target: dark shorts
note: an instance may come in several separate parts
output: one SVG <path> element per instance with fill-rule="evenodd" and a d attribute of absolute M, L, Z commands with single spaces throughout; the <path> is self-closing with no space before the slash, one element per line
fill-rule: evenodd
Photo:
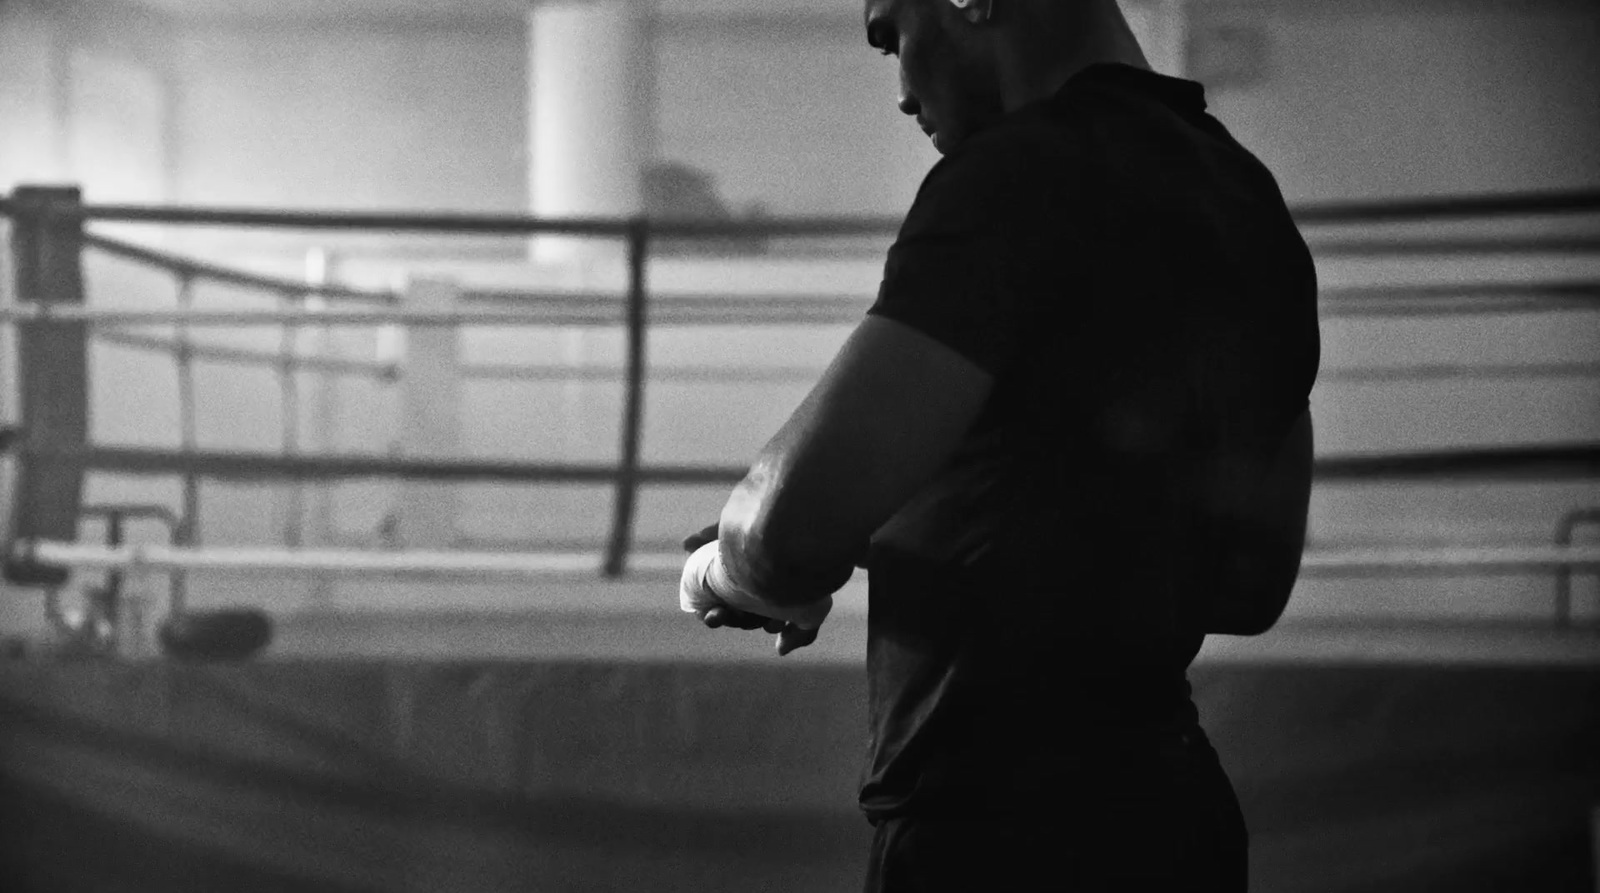
<path fill-rule="evenodd" d="M 1247 832 L 1235 793 L 1213 750 L 1201 734 L 1177 764 L 1152 771 L 1158 781 L 1119 786 L 1117 791 L 1062 801 L 1026 815 L 953 810 L 902 815 L 877 822 L 865 888 L 868 893 L 970 893 L 974 891 L 1221 891 L 1243 893 L 1247 890 Z"/>

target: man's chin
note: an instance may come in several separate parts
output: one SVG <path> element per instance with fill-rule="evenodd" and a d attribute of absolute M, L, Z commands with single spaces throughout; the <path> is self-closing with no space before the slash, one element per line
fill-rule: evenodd
<path fill-rule="evenodd" d="M 930 135 L 930 141 L 936 151 L 942 155 L 948 155 L 967 139 L 973 131 L 963 129 L 955 132 L 939 130 Z"/>

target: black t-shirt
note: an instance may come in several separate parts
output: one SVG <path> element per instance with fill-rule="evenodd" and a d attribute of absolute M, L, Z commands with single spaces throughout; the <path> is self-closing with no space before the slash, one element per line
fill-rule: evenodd
<path fill-rule="evenodd" d="M 1315 271 L 1273 176 L 1206 111 L 1202 85 L 1122 65 L 1096 65 L 1076 75 L 1053 97 L 1018 110 L 959 146 L 930 170 L 889 254 L 879 296 L 869 313 L 901 321 L 954 349 L 996 377 L 990 401 L 951 463 L 874 535 L 869 554 L 869 754 L 861 792 L 862 808 L 874 819 L 941 803 L 986 804 L 1015 813 L 1079 790 L 1113 759 L 1138 764 L 1141 743 L 1179 734 L 1196 720 L 1185 673 L 1203 639 L 1202 602 L 1217 561 L 1214 532 L 1195 507 L 1200 467 L 1220 452 L 1279 443 L 1306 406 L 1319 361 Z"/>

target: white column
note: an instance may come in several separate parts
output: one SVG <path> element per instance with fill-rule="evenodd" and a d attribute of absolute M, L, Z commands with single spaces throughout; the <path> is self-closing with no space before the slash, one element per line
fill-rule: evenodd
<path fill-rule="evenodd" d="M 627 217 L 643 211 L 641 175 L 650 155 L 652 59 L 649 25 L 649 0 L 535 0 L 528 14 L 530 213 L 540 217 Z M 561 270 L 560 281 L 572 287 L 596 286 L 615 291 L 625 280 L 626 250 L 622 240 L 543 236 L 532 239 L 531 254 L 536 264 Z M 588 458 L 588 387 L 575 381 L 562 386 L 562 430 L 566 432 L 566 459 Z M 561 360 L 568 365 L 581 365 L 588 359 L 588 331 L 575 329 L 561 333 Z"/>
<path fill-rule="evenodd" d="M 316 453 L 333 453 L 339 450 L 337 427 L 341 411 L 340 403 L 341 375 L 322 371 L 302 373 L 302 404 L 310 434 L 308 447 Z M 305 521 L 305 543 L 315 546 L 331 546 L 336 544 L 335 499 L 337 484 L 304 487 Z M 331 328 L 309 326 L 299 330 L 297 352 L 302 356 L 319 359 L 342 359 L 339 345 Z M 334 278 L 332 257 L 323 248 L 313 248 L 306 253 L 304 276 L 306 283 L 314 287 L 329 284 Z M 314 313 L 326 309 L 326 300 L 314 290 L 304 300 L 304 309 Z"/>
<path fill-rule="evenodd" d="M 460 414 L 462 391 L 459 367 L 458 327 L 420 326 L 408 330 L 401 382 L 399 453 L 405 459 L 452 459 L 461 457 Z M 397 518 L 397 544 L 407 548 L 448 549 L 455 544 L 460 488 L 457 484 L 407 480 L 401 484 Z M 451 311 L 458 303 L 459 289 L 454 282 L 430 279 L 413 279 L 404 293 L 404 306 L 418 310 Z"/>
<path fill-rule="evenodd" d="M 646 0 L 536 0 L 528 15 L 529 53 L 530 208 L 535 216 L 629 216 L 642 210 L 641 172 L 648 152 L 650 53 Z M 539 262 L 591 264 L 623 261 L 619 240 L 573 239 L 535 238 L 532 256 Z"/>
<path fill-rule="evenodd" d="M 1186 77 L 1187 8 L 1188 0 L 1119 0 L 1119 4 L 1150 65 L 1156 72 L 1175 77 Z"/>

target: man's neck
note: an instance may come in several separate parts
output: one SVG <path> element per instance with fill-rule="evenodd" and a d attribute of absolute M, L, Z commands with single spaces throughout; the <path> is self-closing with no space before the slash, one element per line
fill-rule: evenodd
<path fill-rule="evenodd" d="M 1118 63 L 1145 70 L 1152 70 L 1137 41 L 1122 21 L 1104 34 L 1090 35 L 1076 46 L 1065 48 L 1058 40 L 1043 46 L 1034 38 L 1038 36 L 1018 33 L 996 60 L 1003 104 L 1007 113 L 1055 95 L 1074 75 L 1095 64 Z"/>

